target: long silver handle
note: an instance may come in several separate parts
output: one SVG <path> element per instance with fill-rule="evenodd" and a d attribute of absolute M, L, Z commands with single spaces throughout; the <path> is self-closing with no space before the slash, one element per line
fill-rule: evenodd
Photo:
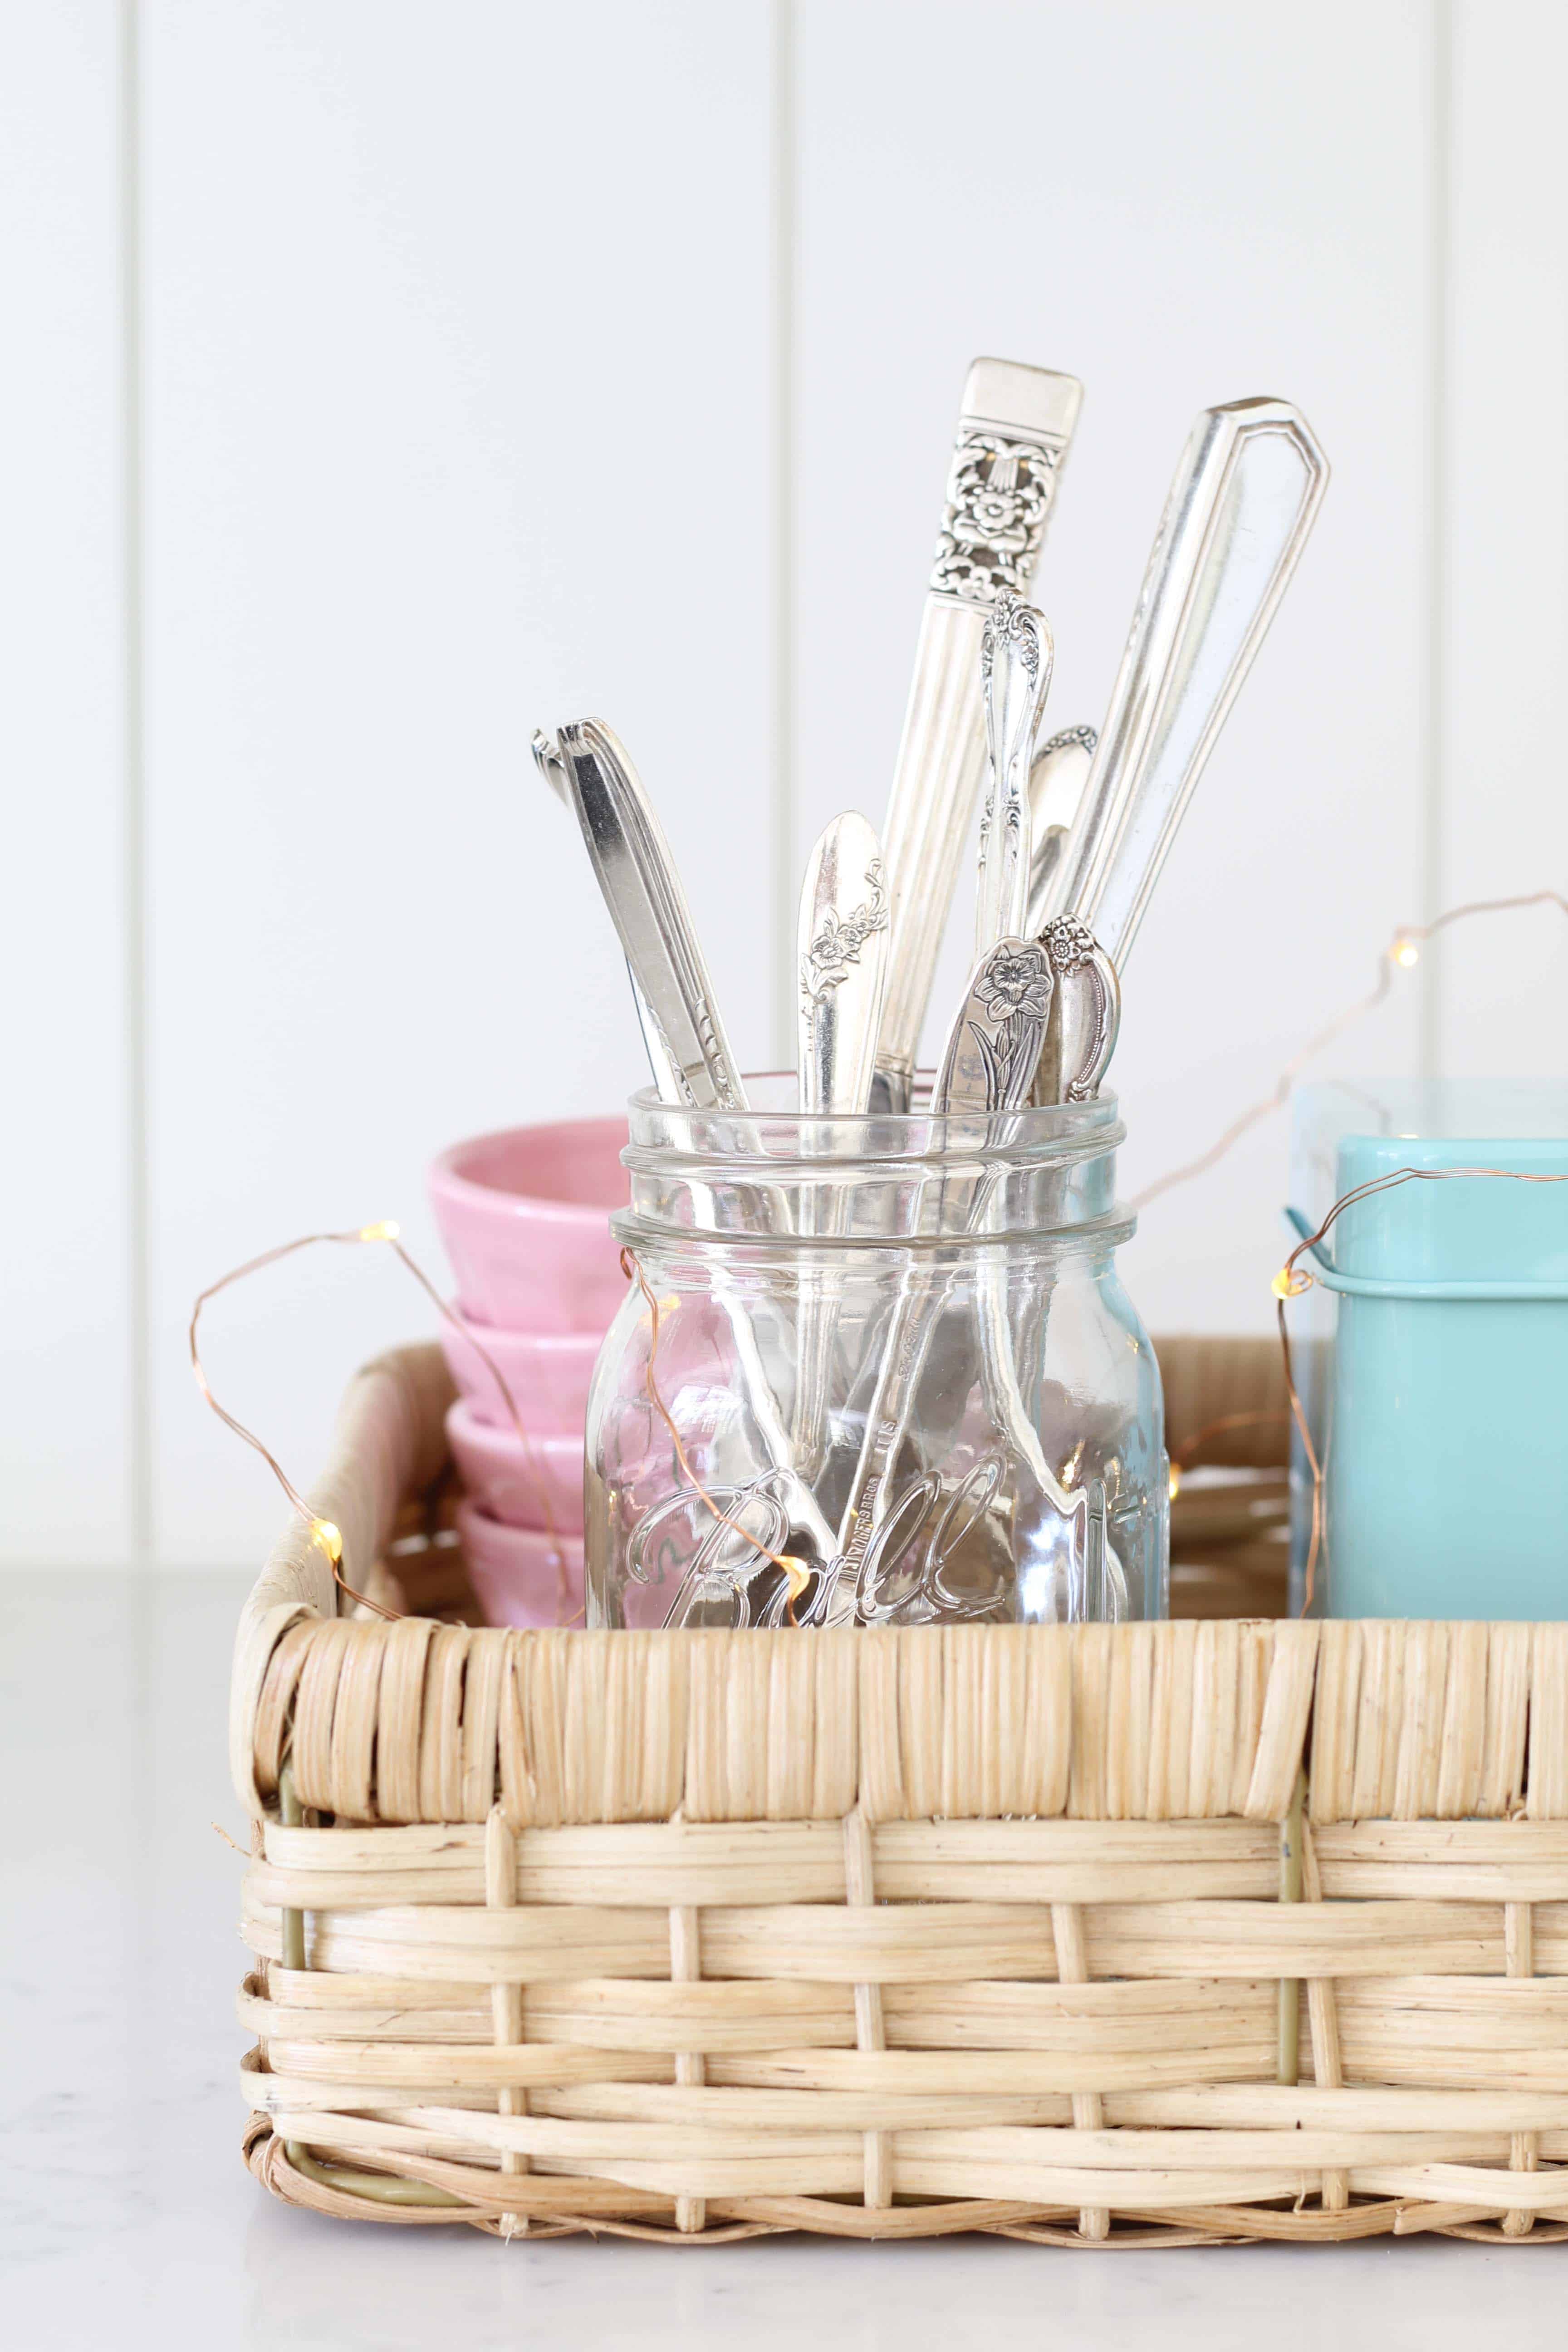
<path fill-rule="evenodd" d="M 797 929 L 800 1144 L 806 1158 L 831 1157 L 836 1147 L 835 1116 L 861 1116 L 868 1106 L 885 982 L 889 926 L 880 844 L 863 814 L 849 811 L 832 820 L 814 846 L 804 878 Z M 797 1261 L 796 1373 L 793 1429 L 797 1462 L 808 1475 L 818 1466 L 825 1446 L 836 1317 L 831 1281 L 805 1253 Z M 804 1237 L 841 1232 L 844 1204 L 840 1188 L 831 1187 L 825 1199 L 810 1179 L 798 1195 L 797 1230 Z M 811 1114 L 826 1114 L 819 1127 Z"/>
<path fill-rule="evenodd" d="M 660 825 L 623 748 L 601 720 L 587 719 L 562 729 L 558 740 L 567 786 L 604 898 L 622 941 L 642 1008 L 656 1024 L 675 1074 L 679 1099 L 693 1108 L 748 1108 L 737 1063 L 731 1051 L 680 882 Z"/>
<path fill-rule="evenodd" d="M 975 953 L 983 954 L 999 940 L 1023 933 L 1032 876 L 1032 812 L 1030 786 L 1033 753 L 1054 666 L 1054 640 L 1042 614 L 1009 595 L 998 599 L 987 620 L 982 639 L 982 677 L 986 743 L 986 790 L 982 812 L 976 905 Z"/>
<path fill-rule="evenodd" d="M 995 944 L 976 966 L 951 1028 L 931 1105 L 932 1116 L 948 1120 L 971 1113 L 983 1122 L 1026 1103 L 1049 1008 L 1053 977 L 1047 951 L 1037 944 L 1010 938 Z M 892 1504 L 891 1487 L 947 1272 L 935 1272 L 910 1257 L 889 1329 L 882 1340 L 883 1357 L 840 1527 L 841 1568 L 829 1622 L 847 1622 L 853 1613 L 855 1591 L 871 1538 Z M 1067 1494 L 1047 1464 L 1020 1393 L 1005 1328 L 994 1361 L 1001 1382 L 999 1413 L 1016 1449 L 1068 1527 L 1068 1549 L 1076 1559 L 1083 1551 L 1084 1498 Z M 950 1183 L 945 1178 L 916 1193 L 914 1229 L 957 1236 L 983 1230 L 994 1187 L 993 1171 Z"/>
<path fill-rule="evenodd" d="M 883 835 L 892 919 L 891 945 L 874 1105 L 900 1111 L 907 1109 L 920 1038 L 940 948 L 973 814 L 984 761 L 980 661 L 981 637 L 989 607 L 1003 591 L 1026 597 L 1034 578 L 1056 481 L 1076 424 L 1083 387 L 1074 377 L 998 360 L 980 359 L 969 372 Z"/>
<path fill-rule="evenodd" d="M 1306 422 L 1289 403 L 1252 398 L 1202 412 L 1175 478 L 1146 572 L 1129 640 L 1049 911 L 1077 916 L 1121 971 L 1185 807 L 1306 542 L 1328 481 L 1328 462 Z"/>
<path fill-rule="evenodd" d="M 868 1107 L 886 975 L 889 922 L 880 844 L 869 823 L 855 811 L 833 819 L 815 845 L 805 874 L 800 906 L 798 939 L 800 1108 L 803 1113 L 860 1114 Z"/>
<path fill-rule="evenodd" d="M 667 1103 L 745 1111 L 749 1107 L 717 1010 L 682 888 L 658 821 L 624 750 L 604 723 L 593 719 L 562 729 L 553 758 L 548 740 L 536 735 L 532 751 L 543 779 L 575 809 L 604 898 L 621 938 L 656 1089 Z M 771 1462 L 775 1465 L 795 1521 L 805 1527 L 825 1559 L 833 1549 L 834 1536 L 809 1487 L 795 1470 L 793 1447 L 762 1359 L 747 1304 L 721 1276 L 713 1286 L 731 1328 L 754 1421 Z"/>

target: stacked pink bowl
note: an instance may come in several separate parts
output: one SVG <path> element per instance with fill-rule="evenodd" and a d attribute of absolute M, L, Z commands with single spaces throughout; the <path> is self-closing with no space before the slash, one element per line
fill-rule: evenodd
<path fill-rule="evenodd" d="M 429 1181 L 432 1203 L 456 1279 L 455 1324 L 443 1320 L 442 1342 L 459 1392 L 447 1415 L 448 1442 L 467 1492 L 458 1526 L 477 1595 L 490 1623 L 536 1627 L 580 1621 L 583 1605 L 583 1486 L 584 1420 L 590 1381 L 601 1341 L 625 1295 L 626 1284 L 607 1218 L 629 1198 L 619 1154 L 627 1141 L 625 1119 L 594 1119 L 510 1129 L 455 1146 L 434 1162 Z"/>

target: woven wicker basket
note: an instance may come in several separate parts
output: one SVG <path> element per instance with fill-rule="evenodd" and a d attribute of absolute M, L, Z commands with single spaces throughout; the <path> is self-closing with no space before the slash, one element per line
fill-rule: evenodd
<path fill-rule="evenodd" d="M 296 1522 L 247 1604 L 237 1645 L 231 1723 L 235 1780 L 255 1823 L 245 1890 L 247 2162 L 278 2196 L 332 2215 L 550 2234 L 589 2229 L 701 2242 L 790 2229 L 868 2238 L 984 2231 L 1068 2246 L 1338 2239 L 1422 2230 L 1540 2242 L 1568 2231 L 1568 1625 L 1208 1621 L 1139 1626 L 816 1633 L 516 1633 L 466 1626 L 462 1562 L 443 1537 L 445 1374 L 434 1349 L 374 1365 L 349 1392 L 335 1459 L 313 1501 L 344 1533 L 346 1578 L 433 1616 L 342 1618 L 321 1552 Z M 1200 1559 L 1176 1574 L 1179 1604 L 1280 1607 L 1278 1475 L 1234 1500 L 1195 1496 Z M 1272 1359 L 1237 1342 L 1163 1349 L 1173 1438 L 1275 1395 Z M 1267 1471 L 1279 1430 L 1235 1446 Z"/>

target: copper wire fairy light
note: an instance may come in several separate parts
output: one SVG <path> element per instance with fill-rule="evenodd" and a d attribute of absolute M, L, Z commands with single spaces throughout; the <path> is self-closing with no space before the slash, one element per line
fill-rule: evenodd
<path fill-rule="evenodd" d="M 263 1458 L 330 1562 L 334 1580 L 348 1597 L 386 1619 L 398 1615 L 348 1585 L 342 1573 L 342 1538 L 337 1525 L 315 1513 L 267 1444 L 217 1401 L 198 1352 L 197 1329 L 204 1307 L 220 1292 L 291 1255 L 322 1243 L 342 1245 L 379 1243 L 388 1245 L 447 1321 L 461 1331 L 494 1379 L 538 1486 L 557 1572 L 560 1607 L 567 1598 L 567 1560 L 556 1527 L 548 1480 L 501 1369 L 447 1302 L 401 1242 L 398 1223 L 385 1219 L 359 1228 L 308 1234 L 274 1247 L 226 1273 L 200 1292 L 193 1307 L 188 1333 L 192 1368 L 198 1388 L 217 1418 Z M 1568 896 L 1548 889 L 1457 905 L 1425 924 L 1401 925 L 1381 955 L 1376 985 L 1311 1036 L 1284 1066 L 1272 1090 L 1235 1118 L 1205 1153 L 1155 1181 L 1130 1201 L 1134 1212 L 1215 1167 L 1255 1124 L 1287 1102 L 1301 1067 L 1389 997 L 1396 972 L 1416 966 L 1423 944 L 1456 924 L 1478 916 L 1552 905 L 1568 916 Z M 1358 1200 L 1398 1183 L 1463 1176 L 1499 1177 L 1536 1183 L 1568 1182 L 1568 1175 L 1527 1174 L 1515 1171 L 1479 1168 L 1459 1170 L 1402 1170 L 1363 1185 L 1335 1202 L 1318 1232 L 1294 1248 L 1273 1285 L 1291 1415 L 1301 1437 L 1313 1479 L 1313 1513 L 1303 1607 L 1310 1607 L 1321 1535 L 1323 1476 L 1294 1381 L 1285 1307 L 1312 1285 L 1313 1277 L 1298 1262 L 1322 1240 L 1339 1215 Z M 633 1250 L 622 1251 L 623 1272 L 637 1280 L 650 1312 L 650 1345 L 645 1383 L 649 1401 L 669 1432 L 679 1466 L 714 1520 L 732 1530 L 785 1573 L 790 1620 L 810 1573 L 798 1557 L 776 1552 L 717 1506 L 692 1465 L 654 1377 L 659 1342 L 659 1307 Z M 1172 1464 L 1173 1497 L 1192 1453 L 1221 1429 L 1274 1415 L 1233 1414 L 1201 1430 Z"/>
<path fill-rule="evenodd" d="M 342 1572 L 342 1537 L 336 1524 L 315 1512 L 265 1443 L 221 1403 L 211 1388 L 199 1351 L 197 1331 L 204 1307 L 219 1293 L 284 1258 L 321 1244 L 349 1245 L 381 1244 L 387 1245 L 450 1324 L 463 1333 L 496 1381 L 537 1484 L 558 1578 L 558 1616 L 568 1596 L 566 1555 L 555 1523 L 548 1476 L 539 1459 L 509 1385 L 498 1364 L 450 1307 L 401 1241 L 398 1223 L 384 1220 L 355 1229 L 311 1233 L 275 1246 L 226 1273 L 201 1291 L 194 1303 L 188 1331 L 190 1360 L 197 1388 L 216 1416 L 264 1460 L 328 1559 L 335 1582 L 348 1597 L 389 1621 L 401 1615 L 349 1586 Z"/>
<path fill-rule="evenodd" d="M 622 1269 L 629 1280 L 635 1279 L 647 1306 L 650 1323 L 649 1352 L 645 1375 L 645 1391 L 670 1436 L 677 1461 L 688 1482 L 716 1522 L 741 1536 L 745 1542 L 784 1572 L 788 1588 L 787 1608 L 792 1625 L 795 1622 L 794 1604 L 809 1581 L 809 1570 L 797 1556 L 776 1552 L 739 1521 L 722 1511 L 706 1488 L 689 1459 L 678 1427 L 657 1385 L 656 1370 L 660 1337 L 660 1312 L 658 1301 L 646 1278 L 636 1252 L 628 1244 L 621 1253 Z"/>
<path fill-rule="evenodd" d="M 1211 1171 L 1260 1119 L 1285 1105 L 1304 1066 L 1389 997 L 1397 974 L 1419 964 L 1422 945 L 1456 924 L 1483 915 L 1518 911 L 1547 904 L 1568 915 L 1568 897 L 1552 888 L 1537 891 L 1463 903 L 1443 911 L 1428 924 L 1399 925 L 1380 958 L 1375 986 L 1315 1033 L 1283 1066 L 1271 1091 L 1240 1113 L 1204 1153 L 1154 1181 L 1130 1200 L 1129 1208 L 1137 1213 L 1167 1192 Z M 1298 1266 L 1300 1256 L 1322 1238 L 1336 1216 L 1360 1196 L 1359 1192 L 1337 1202 L 1319 1233 L 1295 1249 L 1274 1284 L 1291 1417 L 1299 1427 L 1313 1477 L 1313 1517 L 1304 1606 L 1310 1606 L 1321 1529 L 1322 1469 L 1317 1459 L 1294 1384 L 1284 1310 L 1286 1300 L 1311 1286 L 1311 1276 Z M 1171 1499 L 1180 1492 L 1183 1472 L 1202 1442 L 1225 1428 L 1275 1416 L 1247 1413 L 1206 1425 L 1171 1461 Z M 1411 1171 L 1377 1183 L 1449 1174 L 1510 1175 L 1510 1171 Z M 1556 1181 L 1558 1178 L 1534 1177 L 1524 1181 Z"/>
<path fill-rule="evenodd" d="M 1283 1410 L 1255 1409 L 1226 1413 L 1205 1423 L 1169 1453 L 1169 1498 L 1173 1502 L 1181 1493 L 1184 1473 L 1196 1465 L 1194 1458 L 1213 1438 L 1244 1428 L 1289 1422 L 1290 1414 Z"/>
<path fill-rule="evenodd" d="M 1514 911 L 1549 903 L 1568 916 L 1568 896 L 1549 888 L 1516 896 L 1464 903 L 1446 910 L 1426 925 L 1400 925 L 1380 958 L 1377 982 L 1372 991 L 1340 1013 L 1300 1048 L 1282 1068 L 1271 1091 L 1241 1112 L 1204 1153 L 1154 1181 L 1130 1200 L 1129 1208 L 1136 1213 L 1168 1192 L 1214 1168 L 1256 1124 L 1286 1103 L 1304 1066 L 1388 998 L 1397 972 L 1413 969 L 1420 961 L 1421 946 L 1453 925 L 1480 915 Z"/>

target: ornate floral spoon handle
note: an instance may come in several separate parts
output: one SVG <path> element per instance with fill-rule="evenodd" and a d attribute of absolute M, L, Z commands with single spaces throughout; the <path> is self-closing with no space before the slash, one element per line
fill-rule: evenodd
<path fill-rule="evenodd" d="M 933 1116 L 970 1111 L 990 1113 L 1016 1109 L 1027 1103 L 1050 1012 L 1056 977 L 1047 953 L 1040 944 L 1008 936 L 994 943 L 977 963 L 948 1038 L 931 1102 Z"/>
<path fill-rule="evenodd" d="M 1047 923 L 1038 941 L 1051 963 L 1056 985 L 1030 1097 L 1034 1106 L 1089 1101 L 1096 1097 L 1117 1043 L 1121 1013 L 1121 991 L 1113 963 L 1083 923 L 1068 915 Z"/>

